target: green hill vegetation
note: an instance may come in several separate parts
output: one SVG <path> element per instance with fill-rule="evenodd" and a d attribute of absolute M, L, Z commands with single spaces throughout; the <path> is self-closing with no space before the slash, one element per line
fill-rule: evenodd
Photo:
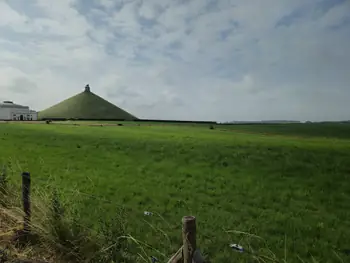
<path fill-rule="evenodd" d="M 137 118 L 129 113 L 109 102 L 90 91 L 89 85 L 87 85 L 84 92 L 78 94 L 55 105 L 49 108 L 39 112 L 39 119 L 79 119 L 86 120 L 90 119 L 107 120 L 128 120 L 126 121 L 136 120 Z"/>

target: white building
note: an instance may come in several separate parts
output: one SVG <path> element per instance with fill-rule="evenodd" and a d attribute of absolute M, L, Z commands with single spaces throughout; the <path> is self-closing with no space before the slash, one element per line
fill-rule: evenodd
<path fill-rule="evenodd" d="M 15 104 L 11 101 L 5 101 L 2 103 L 0 103 L 0 120 L 37 120 L 38 118 L 38 114 L 36 111 L 30 110 L 29 106 L 24 106 L 16 104 Z"/>

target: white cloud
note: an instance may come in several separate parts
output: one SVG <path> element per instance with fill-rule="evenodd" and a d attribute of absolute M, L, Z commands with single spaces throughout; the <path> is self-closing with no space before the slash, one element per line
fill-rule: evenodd
<path fill-rule="evenodd" d="M 108 0 L 66 0 L 54 1 L 40 0 L 29 2 L 22 0 L 0 1 L 0 98 L 28 104 L 35 109 L 43 109 L 83 90 L 85 84 L 89 83 L 93 91 L 140 117 L 154 118 L 234 120 L 271 119 L 329 120 L 348 119 L 347 102 L 350 98 L 349 76 L 350 62 L 350 26 L 345 23 L 349 18 L 350 6 L 348 1 L 338 1 L 333 4 L 324 0 L 303 1 L 273 0 L 260 1 L 218 0 L 176 0 L 127 0 L 112 1 Z"/>
<path fill-rule="evenodd" d="M 0 2 L 0 8 L 1 12 L 0 21 L 0 26 L 10 26 L 16 24 L 23 24 L 25 21 L 26 20 L 24 16 L 15 11 L 6 4 L 6 2 Z"/>

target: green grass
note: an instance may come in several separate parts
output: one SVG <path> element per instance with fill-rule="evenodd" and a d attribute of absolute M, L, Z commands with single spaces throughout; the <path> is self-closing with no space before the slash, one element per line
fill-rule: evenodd
<path fill-rule="evenodd" d="M 133 120 L 137 118 L 122 109 L 105 100 L 97 95 L 91 92 L 82 92 L 55 105 L 49 108 L 42 111 L 38 114 L 40 119 L 63 118 L 69 119 L 73 118 L 82 119 L 116 119 Z"/>
<path fill-rule="evenodd" d="M 51 125 L 1 124 L 0 129 L 0 163 L 10 163 L 14 172 L 13 181 L 20 180 L 19 173 L 25 170 L 32 172 L 34 187 L 39 188 L 48 184 L 55 185 L 62 191 L 65 200 L 77 209 L 83 222 L 94 225 L 104 210 L 103 218 L 112 217 L 119 206 L 125 206 L 128 214 L 128 231 L 132 236 L 149 244 L 168 256 L 181 245 L 181 216 L 194 214 L 198 220 L 198 243 L 202 251 L 214 262 L 250 262 L 247 255 L 234 253 L 229 247 L 229 243 L 239 243 L 245 246 L 251 246 L 258 254 L 267 255 L 272 251 L 279 262 L 301 262 L 300 258 L 307 262 L 347 262 L 350 257 L 337 250 L 350 248 L 350 147 L 350 138 L 346 136 L 342 124 L 331 126 L 309 126 L 303 131 L 295 125 L 273 126 L 236 125 L 229 128 L 221 126 L 212 131 L 206 126 L 144 126 L 100 127 Z M 241 231 L 260 236 L 263 240 L 233 232 L 229 230 Z M 161 216 L 144 217 L 143 211 L 151 211 Z M 224 131 L 232 128 L 240 132 Z M 151 252 L 162 259 L 162 254 Z"/>
<path fill-rule="evenodd" d="M 277 135 L 275 134 L 285 135 L 309 137 L 320 137 L 337 138 L 350 139 L 350 123 L 310 123 L 296 124 L 267 124 L 235 125 L 221 125 L 220 128 L 236 131 L 251 132 L 258 133 L 262 133 L 270 135 Z"/>

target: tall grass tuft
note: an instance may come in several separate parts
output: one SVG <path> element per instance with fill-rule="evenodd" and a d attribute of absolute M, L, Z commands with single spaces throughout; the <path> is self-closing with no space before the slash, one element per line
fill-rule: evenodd
<path fill-rule="evenodd" d="M 7 187 L 8 183 L 7 175 L 6 171 L 6 167 L 4 165 L 3 167 L 0 174 L 0 205 L 4 206 L 6 204 L 5 199 L 6 196 L 8 191 Z"/>
<path fill-rule="evenodd" d="M 50 187 L 43 187 L 32 192 L 31 202 L 32 208 L 31 229 L 31 233 L 25 244 L 16 248 L 15 244 L 11 244 L 16 234 L 17 229 L 21 228 L 22 214 L 19 199 L 20 195 L 20 191 L 8 183 L 6 173 L 2 173 L 0 184 L 0 209 L 0 219 L 1 223 L 6 222 L 1 218 L 10 215 L 11 219 L 6 227 L 0 230 L 0 237 L 9 236 L 7 246 L 12 247 L 11 255 L 16 258 L 23 256 L 38 258 L 38 255 L 42 255 L 49 262 L 89 262 L 93 263 L 112 262 L 134 262 L 138 261 L 139 248 L 134 246 L 126 232 L 127 220 L 126 210 L 120 207 L 112 218 L 104 218 L 102 215 L 99 220 L 93 226 L 86 225 L 81 215 L 80 211 L 76 210 L 73 203 L 67 204 L 62 204 L 60 194 L 57 190 L 49 191 Z M 30 251 L 29 253 L 24 253 L 23 250 Z M 1 232 L 6 229 L 6 233 Z"/>

